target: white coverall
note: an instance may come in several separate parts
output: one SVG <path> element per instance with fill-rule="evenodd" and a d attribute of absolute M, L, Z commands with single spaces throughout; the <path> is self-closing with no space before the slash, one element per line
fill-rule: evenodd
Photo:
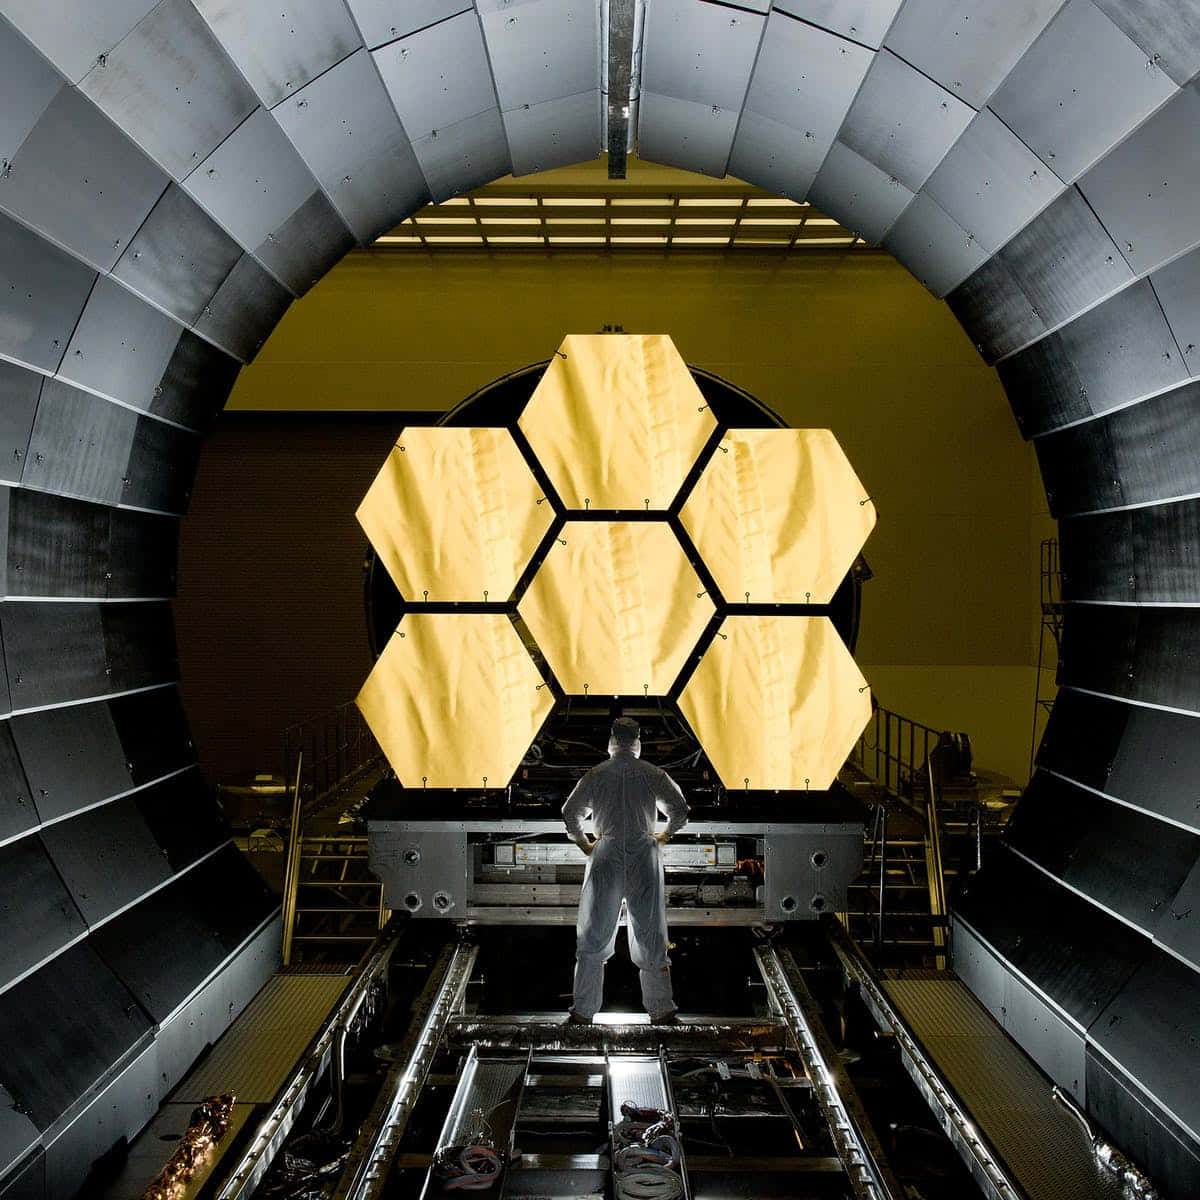
<path fill-rule="evenodd" d="M 569 837 L 584 844 L 583 820 L 590 812 L 598 839 L 587 863 L 577 919 L 577 957 L 574 981 L 574 1012 L 589 1021 L 602 1004 L 604 964 L 613 955 L 622 898 L 626 901 L 630 955 L 639 972 L 643 1003 L 652 1020 L 675 1011 L 670 978 L 664 878 L 660 846 L 653 833 L 659 807 L 666 813 L 668 837 L 686 824 L 688 808 L 681 789 L 663 770 L 638 758 L 640 743 L 625 746 L 614 741 L 609 745 L 610 759 L 589 770 L 572 791 L 562 810 Z"/>

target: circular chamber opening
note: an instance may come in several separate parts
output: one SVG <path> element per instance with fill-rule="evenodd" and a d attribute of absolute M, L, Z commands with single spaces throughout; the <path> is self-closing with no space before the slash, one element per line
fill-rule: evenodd
<path fill-rule="evenodd" d="M 411 912 L 417 912 L 422 906 L 422 901 L 420 896 L 414 892 L 410 892 L 404 897 L 403 902 L 406 909 Z"/>
<path fill-rule="evenodd" d="M 782 910 L 789 913 L 795 910 L 797 902 L 794 896 L 789 895 L 782 898 L 780 902 L 780 906 Z"/>
<path fill-rule="evenodd" d="M 813 911 L 818 913 L 824 911 L 827 906 L 826 898 L 820 894 L 815 894 L 810 901 L 810 906 Z"/>
<path fill-rule="evenodd" d="M 822 850 L 817 850 L 810 856 L 813 867 L 820 868 L 824 866 L 827 860 L 826 852 Z"/>

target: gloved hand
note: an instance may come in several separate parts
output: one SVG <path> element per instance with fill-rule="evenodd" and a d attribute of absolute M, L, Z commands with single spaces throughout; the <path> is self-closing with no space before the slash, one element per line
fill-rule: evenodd
<path fill-rule="evenodd" d="M 670 834 L 664 830 L 655 834 L 654 837 L 659 846 L 665 846 L 670 838 Z"/>

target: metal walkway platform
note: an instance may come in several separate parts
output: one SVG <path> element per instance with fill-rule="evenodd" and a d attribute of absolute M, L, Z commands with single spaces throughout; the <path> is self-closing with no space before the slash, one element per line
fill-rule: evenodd
<path fill-rule="evenodd" d="M 1030 1200 L 1119 1200 L 1124 1194 L 1119 1178 L 1099 1164 L 1078 1121 L 1051 1097 L 1052 1083 L 992 1018 L 961 981 L 949 971 L 934 977 L 886 978 L 880 982 L 886 994 L 993 1148 Z"/>

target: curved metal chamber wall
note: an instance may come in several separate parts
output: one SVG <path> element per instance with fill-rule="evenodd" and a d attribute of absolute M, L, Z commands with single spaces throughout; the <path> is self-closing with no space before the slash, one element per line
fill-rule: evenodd
<path fill-rule="evenodd" d="M 205 426 L 288 305 L 356 242 L 365 243 L 418 207 L 496 178 L 593 157 L 605 143 L 599 8 L 586 0 L 479 1 L 303 0 L 279 9 L 206 0 L 0 0 L 0 530 L 6 583 L 0 615 L 0 847 L 5 893 L 0 926 L 0 1194 L 69 1196 L 94 1156 L 139 1127 L 200 1047 L 222 1029 L 271 965 L 269 906 L 205 805 L 178 700 L 170 609 L 176 536 Z M 1200 1193 L 1198 1059 L 1190 1020 L 1200 1002 L 1199 605 L 1200 256 L 1198 4 L 1100 0 L 757 0 L 737 10 L 696 0 L 648 0 L 637 125 L 642 157 L 717 175 L 726 172 L 820 207 L 890 251 L 951 308 L 1007 385 L 1021 431 L 1035 442 L 1062 537 L 1068 605 L 1060 698 L 1009 842 L 958 913 L 958 967 L 1019 1041 L 1177 1195 Z"/>

